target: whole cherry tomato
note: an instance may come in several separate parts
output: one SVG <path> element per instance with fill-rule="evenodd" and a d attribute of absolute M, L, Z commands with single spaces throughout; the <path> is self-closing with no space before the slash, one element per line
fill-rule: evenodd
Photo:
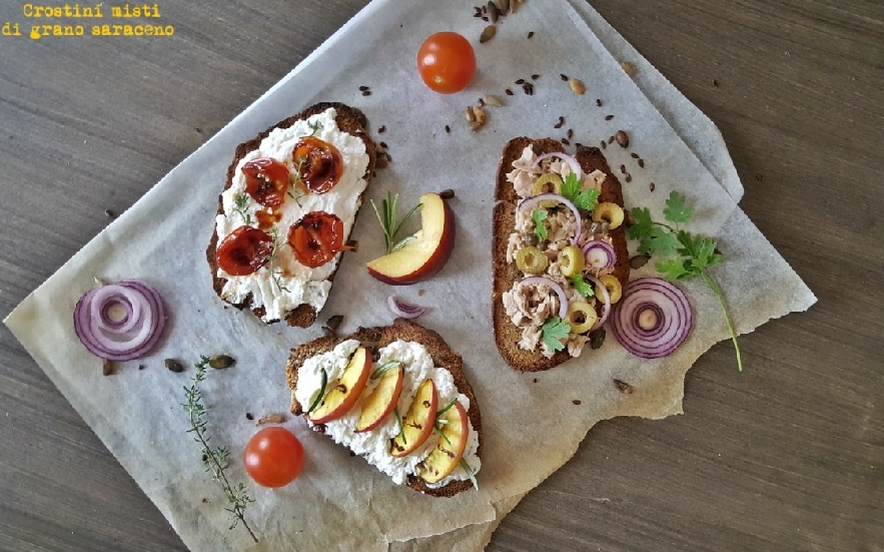
<path fill-rule="evenodd" d="M 239 276 L 249 275 L 255 272 L 268 261 L 269 256 L 273 253 L 273 238 L 265 232 L 257 228 L 246 226 L 240 226 L 222 240 L 216 252 L 216 259 L 220 267 L 230 275 Z"/>
<path fill-rule="evenodd" d="M 464 89 L 473 78 L 476 68 L 476 60 L 474 51 L 468 40 L 457 32 L 443 31 L 434 34 L 427 38 L 421 46 L 417 56 L 417 65 L 422 79 L 429 88 L 437 92 L 448 94 L 457 92 Z"/>
<path fill-rule="evenodd" d="M 272 488 L 281 487 L 291 482 L 298 476 L 302 469 L 304 461 L 304 452 L 302 444 L 292 432 L 283 427 L 273 426 L 261 430 L 251 437 L 247 445 L 243 457 L 246 470 L 256 483 L 262 486 Z"/>

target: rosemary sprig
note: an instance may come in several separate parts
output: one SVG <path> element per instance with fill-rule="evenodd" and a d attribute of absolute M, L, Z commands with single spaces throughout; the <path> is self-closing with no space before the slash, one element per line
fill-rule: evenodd
<path fill-rule="evenodd" d="M 386 372 L 391 369 L 397 368 L 401 365 L 401 361 L 389 361 L 380 365 L 370 376 L 370 380 L 375 380 L 379 378 Z"/>
<path fill-rule="evenodd" d="M 409 236 L 397 242 L 397 237 L 404 225 L 421 206 L 423 204 L 419 203 L 409 211 L 401 220 L 397 222 L 398 202 L 399 198 L 398 194 L 392 194 L 387 190 L 386 198 L 382 200 L 380 211 L 374 201 L 370 200 L 372 206 L 384 233 L 387 254 L 391 253 L 401 248 L 407 243 L 415 238 L 415 236 Z"/>
<path fill-rule="evenodd" d="M 327 372 L 323 367 L 321 374 L 321 383 L 320 388 L 316 396 L 307 411 L 308 414 L 318 407 L 321 401 L 325 394 L 325 390 L 327 386 L 328 380 L 328 376 Z"/>
<path fill-rule="evenodd" d="M 403 444 L 407 444 L 407 441 L 404 429 L 403 420 L 401 415 L 399 411 L 398 406 L 394 408 L 394 414 L 396 417 L 397 422 L 399 431 L 399 435 L 401 435 Z"/>
<path fill-rule="evenodd" d="M 213 479 L 219 483 L 227 496 L 230 506 L 224 509 L 231 513 L 231 530 L 241 522 L 255 542 L 260 542 L 248 524 L 244 515 L 247 505 L 255 501 L 249 494 L 241 482 L 234 486 L 227 477 L 226 471 L 229 466 L 229 450 L 225 447 L 213 447 L 209 445 L 211 438 L 207 431 L 206 409 L 202 402 L 202 395 L 199 385 L 205 380 L 207 367 L 210 361 L 210 357 L 202 356 L 200 362 L 196 364 L 196 373 L 190 386 L 184 386 L 187 403 L 181 405 L 189 415 L 191 428 L 187 432 L 193 434 L 193 439 L 202 446 L 202 457 L 206 472 L 211 473 Z"/>
<path fill-rule="evenodd" d="M 479 486 L 475 473 L 471 468 L 466 460 L 462 458 L 460 461 L 460 465 L 465 471 L 473 486 L 478 492 Z"/>

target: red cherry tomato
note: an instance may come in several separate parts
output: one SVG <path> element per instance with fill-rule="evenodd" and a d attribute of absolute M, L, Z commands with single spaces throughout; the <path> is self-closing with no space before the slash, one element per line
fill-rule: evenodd
<path fill-rule="evenodd" d="M 305 136 L 295 146 L 292 154 L 293 160 L 297 168 L 300 181 L 313 193 L 322 194 L 332 189 L 338 182 L 342 176 L 344 165 L 341 155 L 335 146 L 314 136 Z"/>
<path fill-rule="evenodd" d="M 307 214 L 289 228 L 288 242 L 297 261 L 306 266 L 313 268 L 319 267 L 333 259 L 335 255 L 343 249 L 344 225 L 342 220 L 335 215 L 320 211 L 315 211 Z"/>
<path fill-rule="evenodd" d="M 417 63 L 420 74 L 425 84 L 434 91 L 447 94 L 457 92 L 465 88 L 473 78 L 476 67 L 476 59 L 473 49 L 468 40 L 458 33 L 447 31 L 434 33 L 424 41 L 419 50 L 417 58 Z"/>
<path fill-rule="evenodd" d="M 265 232 L 259 229 L 247 226 L 241 226 L 223 239 L 216 252 L 216 259 L 220 267 L 230 275 L 241 276 L 252 274 L 265 264 L 273 251 L 273 238 Z"/>
<path fill-rule="evenodd" d="M 293 481 L 300 474 L 304 461 L 304 453 L 302 445 L 296 436 L 286 428 L 274 426 L 260 430 L 248 442 L 243 457 L 246 470 L 256 483 L 262 486 L 272 488 L 281 487 Z"/>
<path fill-rule="evenodd" d="M 290 176 L 287 168 L 283 163 L 271 158 L 258 158 L 245 163 L 241 169 L 245 177 L 246 187 L 245 191 L 260 204 L 267 207 L 278 207 L 284 202 L 287 189 L 290 183 Z"/>

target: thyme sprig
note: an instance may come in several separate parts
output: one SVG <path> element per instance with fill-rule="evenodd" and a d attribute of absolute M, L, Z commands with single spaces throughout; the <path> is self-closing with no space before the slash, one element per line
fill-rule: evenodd
<path fill-rule="evenodd" d="M 398 206 L 399 194 L 391 194 L 388 190 L 385 199 L 382 200 L 380 211 L 373 200 L 370 201 L 384 234 L 387 254 L 391 253 L 401 248 L 407 243 L 416 237 L 412 235 L 401 240 L 397 241 L 397 237 L 405 224 L 417 210 L 422 206 L 420 202 L 410 210 L 407 213 L 402 219 L 397 221 L 398 213 Z"/>
<path fill-rule="evenodd" d="M 200 362 L 196 364 L 196 373 L 193 378 L 192 385 L 184 387 L 187 402 L 181 405 L 189 415 L 191 427 L 186 432 L 193 434 L 193 439 L 202 446 L 202 457 L 206 472 L 211 473 L 213 479 L 219 483 L 227 496 L 231 507 L 225 508 L 231 515 L 231 530 L 241 523 L 255 542 L 259 542 L 257 537 L 245 519 L 245 511 L 248 504 L 256 501 L 249 494 L 241 482 L 233 486 L 228 478 L 226 471 L 229 466 L 229 450 L 225 447 L 213 447 L 209 445 L 211 437 L 208 433 L 207 426 L 206 409 L 202 401 L 202 394 L 199 386 L 206 378 L 206 369 L 209 364 L 210 358 L 202 355 Z"/>
<path fill-rule="evenodd" d="M 272 280 L 280 291 L 289 292 L 291 291 L 282 283 L 283 270 L 278 267 L 274 268 L 273 263 L 277 260 L 278 248 L 285 244 L 280 243 L 278 228 L 274 227 L 269 232 L 273 241 L 271 251 L 265 258 L 265 260 L 268 265 Z"/>
<path fill-rule="evenodd" d="M 234 208 L 242 217 L 246 226 L 251 226 L 252 222 L 250 213 L 248 212 L 249 196 L 241 193 L 234 196 Z"/>

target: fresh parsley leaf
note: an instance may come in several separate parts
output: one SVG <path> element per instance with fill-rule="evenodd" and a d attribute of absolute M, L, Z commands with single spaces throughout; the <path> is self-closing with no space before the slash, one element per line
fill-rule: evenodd
<path fill-rule="evenodd" d="M 686 206 L 686 197 L 673 189 L 666 201 L 666 206 L 663 211 L 665 219 L 676 224 L 689 222 L 694 210 Z"/>
<path fill-rule="evenodd" d="M 535 208 L 532 212 L 532 219 L 535 225 L 535 233 L 539 241 L 541 241 L 546 239 L 548 235 L 547 229 L 544 222 L 548 217 L 548 212 L 544 209 Z"/>
<path fill-rule="evenodd" d="M 673 258 L 656 264 L 655 267 L 658 272 L 662 275 L 664 279 L 671 281 L 681 280 L 689 278 L 695 275 L 690 268 L 686 266 L 687 261 L 677 258 Z"/>
<path fill-rule="evenodd" d="M 562 320 L 557 316 L 553 316 L 545 321 L 541 328 L 541 337 L 545 345 L 552 351 L 559 351 L 565 348 L 565 344 L 571 329 L 570 325 Z"/>
<path fill-rule="evenodd" d="M 585 281 L 582 274 L 574 274 L 571 278 L 576 291 L 586 298 L 593 297 L 595 294 L 593 286 Z"/>
<path fill-rule="evenodd" d="M 594 189 L 583 190 L 583 180 L 577 178 L 576 173 L 569 173 L 565 178 L 561 190 L 561 195 L 573 203 L 579 209 L 587 211 L 592 211 L 599 196 L 599 191 Z"/>

